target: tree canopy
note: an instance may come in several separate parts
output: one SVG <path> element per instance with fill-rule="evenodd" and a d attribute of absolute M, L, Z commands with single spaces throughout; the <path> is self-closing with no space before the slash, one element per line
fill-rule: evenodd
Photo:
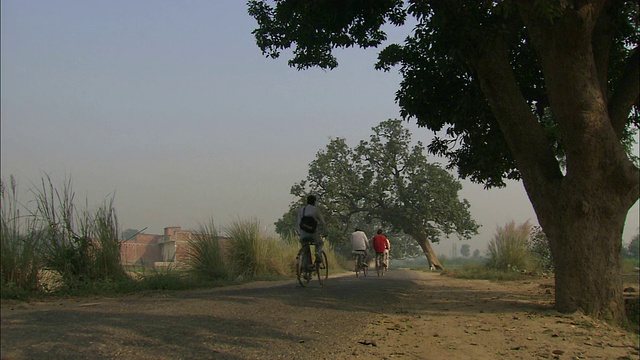
<path fill-rule="evenodd" d="M 513 153 L 517 149 L 536 149 L 540 157 L 550 156 L 549 171 L 560 173 L 559 165 L 565 164 L 565 141 L 550 108 L 551 103 L 542 64 L 536 54 L 536 45 L 543 48 L 552 39 L 532 37 L 528 32 L 537 21 L 544 27 L 563 15 L 567 7 L 578 9 L 578 2 L 553 0 L 516 2 L 421 1 L 382 0 L 378 1 L 260 1 L 249 1 L 249 12 L 257 21 L 260 27 L 253 32 L 263 53 L 272 58 L 279 57 L 282 50 L 293 48 L 293 55 L 288 64 L 300 70 L 315 66 L 331 70 L 339 65 L 332 49 L 359 46 L 363 48 L 380 46 L 386 38 L 383 24 L 404 25 L 409 15 L 417 19 L 417 24 L 403 44 L 390 44 L 381 51 L 376 68 L 388 71 L 394 66 L 399 66 L 403 79 L 396 96 L 404 118 L 416 118 L 418 124 L 438 133 L 428 146 L 429 152 L 449 158 L 449 167 L 456 167 L 460 176 L 490 187 L 502 187 L 505 179 L 520 179 L 521 175 Z M 595 56 L 603 59 L 600 65 L 609 68 L 600 75 L 600 86 L 610 102 L 609 108 L 613 112 L 616 132 L 631 156 L 632 135 L 639 125 L 638 106 L 638 33 L 637 29 L 638 5 L 635 1 L 597 1 L 605 4 L 603 19 L 594 23 L 602 32 L 596 40 Z M 506 138 L 483 87 L 480 70 L 484 66 L 494 66 L 488 72 L 499 70 L 513 88 L 505 89 L 520 97 L 531 120 L 520 125 L 520 132 L 529 134 L 531 140 Z M 499 55 L 507 65 L 494 63 Z"/>

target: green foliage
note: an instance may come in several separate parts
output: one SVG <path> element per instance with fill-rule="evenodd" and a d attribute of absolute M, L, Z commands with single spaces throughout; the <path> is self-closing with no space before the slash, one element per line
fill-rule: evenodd
<path fill-rule="evenodd" d="M 451 270 L 447 270 L 442 274 L 449 276 L 465 279 L 479 279 L 495 281 L 508 281 L 519 280 L 527 278 L 530 278 L 530 275 L 525 275 L 518 271 L 506 271 L 488 267 L 484 264 L 472 264 Z"/>
<path fill-rule="evenodd" d="M 44 263 L 45 267 L 60 274 L 62 285 L 71 288 L 83 287 L 93 281 L 110 279 L 115 280 L 121 280 L 127 276 L 120 264 L 120 245 L 118 239 L 117 219 L 113 205 L 113 199 L 106 201 L 93 213 L 87 209 L 79 210 L 74 201 L 75 196 L 70 179 L 60 188 L 55 188 L 49 176 L 45 176 L 42 180 L 42 188 L 33 192 L 36 198 L 37 210 L 31 215 L 45 222 L 42 230 L 45 237 L 44 246 Z"/>
<path fill-rule="evenodd" d="M 471 253 L 470 250 L 470 245 L 468 244 L 463 244 L 460 249 L 460 252 L 463 257 L 469 257 Z"/>
<path fill-rule="evenodd" d="M 517 226 L 513 220 L 503 227 L 498 227 L 492 239 L 488 245 L 489 260 L 487 264 L 489 268 L 502 271 L 511 271 L 518 272 L 521 270 L 530 270 L 532 266 L 528 240 L 531 230 L 531 226 L 528 221 Z"/>
<path fill-rule="evenodd" d="M 425 238 L 432 242 L 438 242 L 441 238 L 454 234 L 462 238 L 468 238 L 477 233 L 478 225 L 471 217 L 466 199 L 460 200 L 457 195 L 462 186 L 453 176 L 439 166 L 428 162 L 421 143 L 413 144 L 410 133 L 399 120 L 387 120 L 374 127 L 369 140 L 361 140 L 357 146 L 349 147 L 345 138 L 332 139 L 324 150 L 319 151 L 309 166 L 307 178 L 292 187 L 291 194 L 303 199 L 310 193 L 317 194 L 327 225 L 328 237 L 335 240 L 336 249 L 346 255 L 350 250 L 349 235 L 357 225 L 371 236 L 376 228 L 390 229 L 386 234 L 392 243 L 392 251 L 407 250 L 400 257 L 412 256 L 420 252 L 409 236 Z M 275 224 L 280 236 L 296 232 L 295 220 L 300 203 L 292 203 L 288 212 Z"/>
<path fill-rule="evenodd" d="M 169 266 L 167 267 L 154 267 L 148 270 L 143 271 L 139 276 L 138 285 L 141 290 L 184 290 L 197 287 L 196 283 L 190 278 L 186 276 L 184 272 L 178 270 L 173 266 Z"/>
<path fill-rule="evenodd" d="M 120 243 L 118 237 L 118 224 L 117 217 L 114 206 L 114 200 L 112 197 L 108 202 L 106 201 L 98 208 L 94 211 L 93 216 L 90 220 L 90 235 L 92 240 L 93 250 L 91 254 L 92 258 L 92 267 L 91 271 L 94 278 L 106 281 L 118 281 L 128 278 L 121 264 L 121 252 Z"/>
<path fill-rule="evenodd" d="M 637 258 L 627 258 L 622 260 L 622 265 L 621 272 L 624 274 L 630 274 L 637 273 L 637 269 L 640 265 L 640 260 Z"/>
<path fill-rule="evenodd" d="M 532 40 L 532 33 L 548 28 L 550 23 L 574 16 L 579 9 L 562 1 L 543 1 L 529 2 L 507 1 L 494 2 L 404 1 L 395 0 L 368 2 L 279 1 L 251 0 L 248 4 L 248 13 L 256 20 L 258 27 L 252 32 L 258 46 L 267 57 L 278 58 L 284 49 L 293 49 L 289 65 L 300 70 L 316 66 L 325 69 L 333 69 L 339 64 L 332 50 L 356 46 L 363 48 L 379 47 L 386 38 L 385 25 L 389 23 L 398 26 L 410 23 L 411 28 L 402 44 L 388 44 L 380 53 L 376 68 L 388 71 L 394 66 L 399 66 L 403 79 L 396 96 L 403 117 L 416 119 L 418 124 L 437 133 L 428 148 L 432 153 L 447 157 L 451 167 L 457 167 L 459 175 L 490 187 L 505 185 L 504 179 L 517 179 L 521 176 L 512 153 L 484 92 L 480 85 L 479 60 L 483 55 L 496 56 L 493 46 L 499 43 L 512 68 L 503 68 L 504 73 L 512 72 L 520 92 L 530 109 L 533 117 L 543 128 L 542 134 L 563 163 L 565 154 L 555 118 L 544 116 L 550 113 L 550 102 L 545 75 L 538 56 L 543 49 L 533 47 L 549 46 L 554 42 L 571 41 L 560 37 L 573 35 L 562 32 L 551 41 L 538 44 Z M 594 32 L 594 39 L 608 39 L 596 43 L 609 48 L 595 49 L 611 55 L 603 57 L 603 78 L 611 93 L 625 76 L 624 69 L 637 61 L 638 34 L 637 30 L 638 2 L 612 2 L 604 7 L 599 25 Z M 626 101 L 621 113 L 634 115 L 629 117 L 621 141 L 632 158 L 631 134 L 638 126 L 637 101 Z M 630 95 L 632 100 L 637 97 L 637 90 L 627 91 Z M 411 16 L 415 21 L 406 21 Z"/>
<path fill-rule="evenodd" d="M 402 0 L 378 0 L 369 2 L 360 2 L 359 6 L 354 6 L 354 2 L 346 1 L 331 2 L 332 6 L 328 8 L 320 2 L 308 1 L 276 1 L 277 5 L 275 9 L 265 1 L 248 1 L 248 11 L 261 27 L 253 31 L 256 40 L 264 55 L 273 58 L 279 57 L 281 50 L 291 47 L 293 42 L 297 42 L 298 46 L 293 52 L 293 58 L 289 62 L 290 66 L 303 69 L 316 65 L 326 69 L 336 68 L 338 62 L 331 52 L 331 47 L 376 47 L 387 37 L 380 27 L 387 22 L 387 18 L 394 24 L 403 24 L 406 16 L 401 8 Z"/>
<path fill-rule="evenodd" d="M 393 259 L 397 259 L 412 258 L 423 255 L 422 249 L 412 237 L 406 234 L 402 233 L 385 234 L 389 240 L 391 245 L 390 256 Z"/>
<path fill-rule="evenodd" d="M 538 226 L 534 226 L 531 230 L 530 237 L 530 250 L 538 264 L 538 265 L 543 271 L 552 272 L 554 271 L 554 267 L 552 259 L 548 240 L 542 228 Z"/>
<path fill-rule="evenodd" d="M 292 245 L 284 247 L 282 241 L 275 237 L 266 235 L 260 227 L 259 221 L 255 220 L 247 221 L 239 221 L 233 221 L 231 226 L 226 230 L 228 236 L 232 238 L 229 252 L 231 272 L 235 275 L 240 275 L 255 278 L 259 276 L 272 275 L 283 275 L 290 274 L 291 269 L 289 265 L 295 258 L 296 251 Z"/>
<path fill-rule="evenodd" d="M 25 294 L 39 289 L 39 270 L 42 264 L 41 255 L 38 251 L 42 242 L 42 233 L 39 229 L 36 219 L 21 216 L 18 208 L 17 185 L 12 175 L 8 189 L 6 183 L 0 179 L 0 194 L 1 198 L 0 205 L 0 232 L 1 284 L 2 288 L 1 293 L 3 298 L 22 298 Z"/>
<path fill-rule="evenodd" d="M 195 277 L 210 280 L 224 279 L 229 276 L 228 270 L 223 258 L 222 250 L 220 247 L 218 232 L 215 226 L 212 218 L 207 224 L 200 226 L 199 230 L 195 232 L 188 242 L 188 250 L 185 262 L 187 268 Z"/>
<path fill-rule="evenodd" d="M 640 258 L 640 234 L 636 234 L 632 240 L 630 242 L 627 247 L 627 252 L 630 258 L 635 259 L 636 259 Z"/>
<path fill-rule="evenodd" d="M 189 249 L 185 269 L 174 266 L 164 267 L 144 267 L 128 274 L 121 266 L 117 221 L 113 200 L 106 201 L 94 211 L 79 210 L 75 203 L 70 180 L 61 188 L 55 188 L 49 176 L 42 179 L 42 189 L 31 191 L 35 198 L 35 210 L 25 211 L 27 215 L 21 215 L 17 198 L 17 186 L 12 176 L 10 186 L 0 180 L 1 200 L 1 236 L 2 282 L 1 295 L 3 299 L 19 299 L 26 300 L 34 296 L 78 296 L 125 293 L 152 290 L 178 290 L 211 286 L 224 286 L 233 282 L 233 276 L 243 275 L 247 280 L 256 279 L 269 280 L 292 276 L 295 272 L 295 256 L 299 248 L 298 236 L 280 239 L 264 234 L 257 221 L 237 221 L 226 231 L 233 239 L 229 251 L 229 264 L 227 265 L 218 243 L 218 233 L 212 220 L 200 228 L 189 241 Z M 331 272 L 339 272 L 346 264 L 345 258 L 335 254 L 329 241 L 325 241 L 325 250 L 327 254 Z"/>

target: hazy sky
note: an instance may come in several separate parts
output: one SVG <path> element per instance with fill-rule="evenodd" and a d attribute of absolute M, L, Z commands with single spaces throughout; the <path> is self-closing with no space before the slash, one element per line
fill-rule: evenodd
<path fill-rule="evenodd" d="M 338 52 L 339 68 L 329 72 L 315 69 L 299 72 L 287 66 L 287 58 L 266 59 L 261 54 L 250 32 L 257 26 L 247 13 L 244 0 L 191 1 L 125 0 L 97 1 L 26 1 L 10 0 L 1 2 L 1 171 L 3 180 L 14 174 L 21 189 L 26 190 L 48 173 L 57 185 L 71 178 L 77 199 L 96 205 L 115 193 L 115 204 L 122 229 L 147 227 L 147 233 L 161 233 L 166 225 L 194 229 L 211 218 L 221 227 L 235 220 L 257 219 L 269 230 L 294 199 L 289 193 L 291 185 L 307 176 L 308 165 L 331 138 L 346 137 L 351 145 L 370 136 L 372 127 L 386 119 L 399 117 L 399 108 L 393 99 L 401 78 L 395 70 L 387 74 L 373 69 L 378 51 L 354 49 Z M 482 225 L 481 232 L 470 245 L 483 251 L 494 230 L 509 221 L 538 223 L 521 184 L 513 182 L 505 189 L 488 191 L 464 180 L 461 196 L 470 200 L 472 216 Z M 627 242 L 638 230 L 638 203 L 629 214 L 624 237 Z M 415 139 L 429 143 L 432 133 L 406 122 Z M 450 254 L 452 241 L 443 241 L 435 250 Z M 390 40 L 403 39 L 407 29 L 395 29 Z"/>

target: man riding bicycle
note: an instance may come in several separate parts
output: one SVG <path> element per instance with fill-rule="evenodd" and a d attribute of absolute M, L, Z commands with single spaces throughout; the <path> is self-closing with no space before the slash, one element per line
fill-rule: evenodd
<path fill-rule="evenodd" d="M 300 209 L 298 216 L 299 233 L 301 246 L 306 241 L 310 242 L 315 245 L 315 249 L 316 257 L 315 255 L 316 262 L 321 262 L 321 254 L 324 243 L 316 227 L 319 223 L 323 228 L 327 227 L 325 221 L 321 213 L 319 208 L 315 206 L 316 202 L 316 196 L 310 194 L 307 198 L 307 204 Z M 312 225 L 315 220 L 315 226 L 306 227 L 309 221 Z"/>
<path fill-rule="evenodd" d="M 369 247 L 369 241 L 366 235 L 360 228 L 356 227 L 354 232 L 351 234 L 351 238 L 352 248 L 353 252 L 362 256 L 364 266 L 368 266 L 367 255 L 367 250 Z"/>
<path fill-rule="evenodd" d="M 377 234 L 373 238 L 373 246 L 376 253 L 376 261 L 380 258 L 383 259 L 382 266 L 386 268 L 388 267 L 388 253 L 390 248 L 390 244 L 388 239 L 383 234 L 382 229 L 378 229 Z"/>

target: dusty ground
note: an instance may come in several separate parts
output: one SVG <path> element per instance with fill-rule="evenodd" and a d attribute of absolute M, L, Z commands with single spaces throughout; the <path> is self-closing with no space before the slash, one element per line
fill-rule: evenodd
<path fill-rule="evenodd" d="M 370 276 L 357 278 L 352 273 L 331 277 L 326 287 L 321 288 L 315 279 L 308 288 L 297 287 L 293 281 L 263 282 L 208 290 L 151 293 L 115 298 L 91 298 L 32 303 L 3 303 L 1 309 L 1 359 L 223 359 L 396 359 L 638 359 L 638 335 L 590 319 L 579 314 L 563 315 L 551 309 L 552 293 L 551 282 L 535 280 L 504 283 L 460 280 L 436 274 L 393 269 L 384 277 Z"/>

